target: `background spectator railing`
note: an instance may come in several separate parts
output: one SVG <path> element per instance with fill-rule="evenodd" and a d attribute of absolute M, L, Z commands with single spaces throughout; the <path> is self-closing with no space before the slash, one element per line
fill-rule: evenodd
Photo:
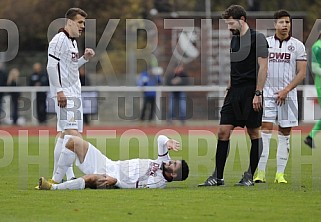
<path fill-rule="evenodd" d="M 166 121 L 167 103 L 167 93 L 174 91 L 183 91 L 187 92 L 188 103 L 187 108 L 188 112 L 187 117 L 187 121 L 192 120 L 218 120 L 220 107 L 222 106 L 226 88 L 225 86 L 210 86 L 164 86 L 148 87 L 126 86 L 82 86 L 82 92 L 98 92 L 97 98 L 84 98 L 88 100 L 97 101 L 98 110 L 93 115 L 92 124 L 108 124 L 109 121 L 138 121 L 143 91 L 157 91 L 156 123 L 160 123 Z M 25 118 L 27 124 L 37 125 L 37 116 L 35 112 L 36 92 L 48 92 L 50 87 L 38 87 L 22 86 L 20 87 L 0 87 L 0 92 L 8 93 L 11 92 L 21 92 L 21 97 L 19 103 L 19 114 Z M 297 87 L 299 94 L 299 119 L 305 122 L 312 122 L 320 117 L 321 112 L 319 106 L 316 102 L 316 94 L 314 86 L 310 85 L 304 85 Z M 2 104 L 2 110 L 4 110 L 10 105 L 3 101 Z M 5 118 L 2 114 L 0 118 Z M 9 113 L 4 114 L 8 117 Z"/>

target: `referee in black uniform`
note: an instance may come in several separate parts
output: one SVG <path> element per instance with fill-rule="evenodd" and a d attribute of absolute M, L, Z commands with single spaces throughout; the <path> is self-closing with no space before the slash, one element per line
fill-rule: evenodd
<path fill-rule="evenodd" d="M 253 175 L 257 167 L 262 150 L 262 143 L 259 132 L 262 120 L 262 99 L 262 92 L 266 78 L 268 63 L 268 45 L 265 36 L 252 29 L 250 29 L 246 21 L 246 11 L 241 5 L 232 5 L 225 10 L 222 17 L 233 35 L 231 40 L 230 51 L 231 69 L 230 78 L 230 82 L 221 112 L 220 126 L 218 132 L 218 139 L 216 155 L 216 167 L 212 175 L 203 183 L 198 186 L 217 186 L 224 185 L 223 173 L 228 153 L 230 136 L 235 127 L 246 127 L 251 141 L 251 145 L 249 169 L 244 174 L 240 182 L 235 185 L 244 186 L 253 186 Z"/>

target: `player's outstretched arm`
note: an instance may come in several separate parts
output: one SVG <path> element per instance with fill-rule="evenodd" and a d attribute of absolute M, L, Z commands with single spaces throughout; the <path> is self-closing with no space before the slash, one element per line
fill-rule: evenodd
<path fill-rule="evenodd" d="M 170 150 L 179 151 L 180 149 L 180 143 L 177 141 L 173 139 L 169 139 L 166 144 L 168 150 Z"/>
<path fill-rule="evenodd" d="M 173 139 L 169 139 L 169 138 L 163 135 L 160 135 L 157 140 L 158 142 L 158 159 L 162 161 L 165 161 L 170 159 L 169 152 L 167 151 L 171 150 L 178 151 L 180 148 L 180 143 L 177 141 Z"/>

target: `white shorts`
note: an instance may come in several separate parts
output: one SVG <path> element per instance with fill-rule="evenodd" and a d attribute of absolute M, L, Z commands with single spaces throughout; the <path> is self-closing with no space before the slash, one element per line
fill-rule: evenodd
<path fill-rule="evenodd" d="M 95 147 L 91 144 L 89 142 L 89 145 L 88 150 L 83 163 L 80 163 L 80 162 L 77 156 L 76 161 L 76 166 L 85 174 L 107 174 L 107 170 L 108 168 L 107 166 L 113 165 L 113 161 L 109 159 L 104 155 Z"/>
<path fill-rule="evenodd" d="M 298 126 L 298 103 L 296 93 L 295 94 L 295 95 L 288 96 L 285 102 L 282 106 L 278 106 L 276 102 L 275 97 L 273 94 L 272 90 L 268 90 L 264 89 L 264 104 L 262 122 L 271 122 L 276 124 L 276 123 L 283 128 L 290 127 Z"/>
<path fill-rule="evenodd" d="M 63 108 L 58 107 L 57 97 L 56 99 L 55 97 L 55 109 L 57 116 L 57 130 L 59 133 L 59 131 L 63 132 L 67 129 L 74 129 L 78 130 L 79 133 L 83 132 L 83 112 L 82 99 L 79 97 L 68 97 L 67 103 L 67 107 Z"/>

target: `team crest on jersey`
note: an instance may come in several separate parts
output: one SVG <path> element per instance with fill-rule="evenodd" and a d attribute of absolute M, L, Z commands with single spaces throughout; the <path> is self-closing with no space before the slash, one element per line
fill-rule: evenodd
<path fill-rule="evenodd" d="M 293 45 L 289 45 L 291 46 L 288 46 L 288 50 L 291 52 L 295 51 L 295 47 Z"/>
<path fill-rule="evenodd" d="M 79 54 L 74 52 L 72 52 L 72 57 L 71 58 L 73 62 L 77 62 L 79 57 Z"/>

